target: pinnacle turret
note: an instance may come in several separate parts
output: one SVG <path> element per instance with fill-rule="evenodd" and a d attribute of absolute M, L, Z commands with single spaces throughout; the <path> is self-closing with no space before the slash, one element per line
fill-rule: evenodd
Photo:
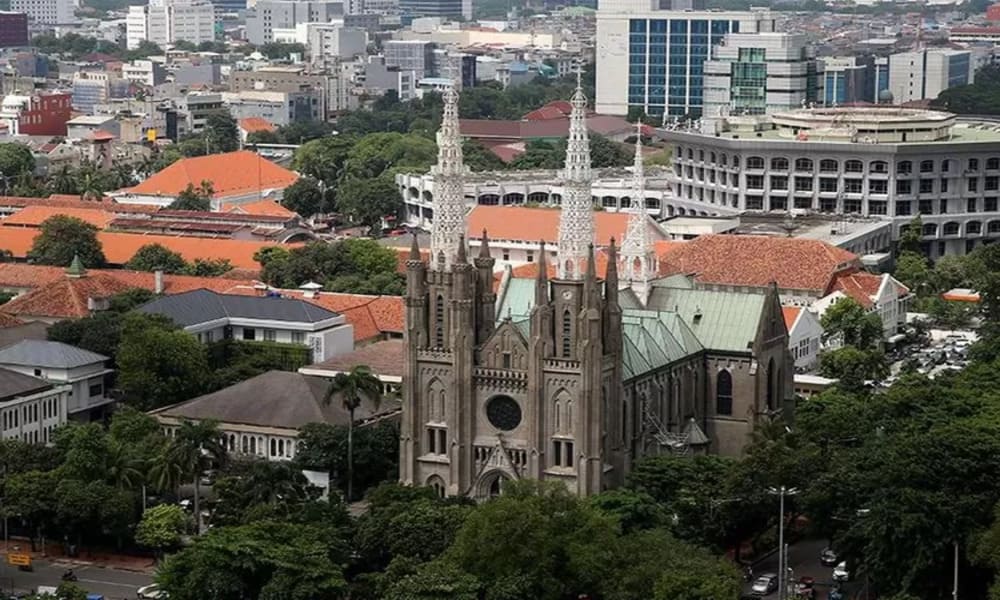
<path fill-rule="evenodd" d="M 431 235 L 431 255 L 437 257 L 441 255 L 445 257 L 443 264 L 433 260 L 433 268 L 449 270 L 453 259 L 457 255 L 460 236 L 464 235 L 466 209 L 464 195 L 464 181 L 465 167 L 463 161 L 462 144 L 460 135 L 458 105 L 459 93 L 453 84 L 443 94 L 444 104 L 441 126 L 437 134 L 438 157 L 436 165 L 431 170 L 434 180 L 434 219 Z"/>
<path fill-rule="evenodd" d="M 586 259 L 587 246 L 594 242 L 594 222 L 591 189 L 592 174 L 588 132 L 586 122 L 586 107 L 587 99 L 583 91 L 579 71 L 577 75 L 577 87 L 571 99 L 572 107 L 564 170 L 562 175 L 564 191 L 560 217 L 558 256 L 558 276 L 563 279 L 582 279 Z"/>
<path fill-rule="evenodd" d="M 621 248 L 620 271 L 624 280 L 630 283 L 643 302 L 648 294 L 649 283 L 657 274 L 654 242 L 651 228 L 652 224 L 645 208 L 645 180 L 641 140 L 642 124 L 640 120 L 636 125 L 636 146 L 632 182 L 630 215 L 625 236 Z"/>

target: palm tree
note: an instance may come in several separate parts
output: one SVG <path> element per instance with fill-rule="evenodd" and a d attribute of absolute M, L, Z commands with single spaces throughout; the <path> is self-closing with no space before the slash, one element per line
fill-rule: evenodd
<path fill-rule="evenodd" d="M 149 481 L 150 485 L 155 489 L 161 492 L 169 491 L 174 492 L 178 487 L 183 476 L 182 469 L 179 463 L 173 460 L 174 457 L 170 455 L 169 448 L 166 448 L 153 460 L 148 473 Z"/>
<path fill-rule="evenodd" d="M 135 489 L 143 484 L 143 461 L 131 455 L 125 445 L 120 443 L 112 443 L 104 459 L 104 469 L 110 484 L 121 489 Z"/>
<path fill-rule="evenodd" d="M 335 396 L 340 395 L 343 407 L 349 412 L 348 435 L 347 479 L 347 502 L 353 500 L 353 438 L 354 414 L 361 402 L 363 397 L 368 397 L 377 407 L 381 399 L 382 391 L 382 384 L 369 367 L 362 365 L 357 365 L 348 373 L 338 373 L 332 380 L 325 395 L 324 403 L 329 405 Z"/>
<path fill-rule="evenodd" d="M 168 459 L 177 465 L 183 475 L 192 478 L 194 482 L 194 507 L 196 527 L 196 533 L 201 533 L 200 496 L 200 482 L 201 476 L 208 463 L 223 463 L 227 456 L 217 421 L 205 420 L 194 422 L 184 420 L 179 426 L 167 451 Z"/>

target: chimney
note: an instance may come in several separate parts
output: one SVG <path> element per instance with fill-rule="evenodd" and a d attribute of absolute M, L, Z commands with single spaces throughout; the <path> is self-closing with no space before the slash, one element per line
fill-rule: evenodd
<path fill-rule="evenodd" d="M 303 297 L 308 299 L 315 298 L 317 295 L 318 291 L 322 290 L 323 286 L 319 284 L 312 281 L 309 281 L 298 288 L 303 291 Z"/>
<path fill-rule="evenodd" d="M 154 271 L 154 294 L 160 295 L 164 293 L 164 274 L 163 270 L 159 270 Z"/>

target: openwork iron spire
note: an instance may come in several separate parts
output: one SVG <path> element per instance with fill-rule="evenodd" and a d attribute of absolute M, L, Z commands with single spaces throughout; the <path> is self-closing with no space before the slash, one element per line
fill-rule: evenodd
<path fill-rule="evenodd" d="M 624 280 L 630 282 L 631 286 L 644 303 L 648 294 L 648 287 L 651 280 L 655 278 L 657 273 L 655 252 L 650 219 L 645 209 L 645 180 L 641 140 L 642 124 L 640 120 L 636 125 L 636 142 L 631 197 L 630 215 L 620 254 L 620 271 Z"/>
<path fill-rule="evenodd" d="M 585 114 L 587 99 L 582 90 L 581 73 L 577 70 L 577 86 L 571 101 L 572 107 L 565 163 L 563 174 L 564 191 L 560 217 L 557 272 L 561 279 L 581 279 L 584 275 L 588 245 L 594 243 L 594 221 L 591 190 L 592 175 L 588 133 Z"/>
<path fill-rule="evenodd" d="M 437 133 L 438 156 L 437 163 L 431 170 L 434 180 L 434 217 L 431 235 L 431 265 L 434 270 L 449 270 L 459 252 L 459 246 L 465 233 L 465 221 L 466 209 L 464 195 L 464 177 L 465 171 L 459 125 L 458 106 L 459 94 L 453 82 L 443 93 L 444 105 L 441 127 Z"/>

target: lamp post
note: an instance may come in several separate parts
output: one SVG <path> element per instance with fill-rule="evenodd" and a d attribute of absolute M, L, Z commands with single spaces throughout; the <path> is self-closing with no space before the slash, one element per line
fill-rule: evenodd
<path fill-rule="evenodd" d="M 779 554 L 778 577 L 778 596 L 779 600 L 786 600 L 787 559 L 784 538 L 784 508 L 786 496 L 793 496 L 799 493 L 798 488 L 788 488 L 783 485 L 778 488 L 771 487 L 767 490 L 770 494 L 779 496 Z"/>

